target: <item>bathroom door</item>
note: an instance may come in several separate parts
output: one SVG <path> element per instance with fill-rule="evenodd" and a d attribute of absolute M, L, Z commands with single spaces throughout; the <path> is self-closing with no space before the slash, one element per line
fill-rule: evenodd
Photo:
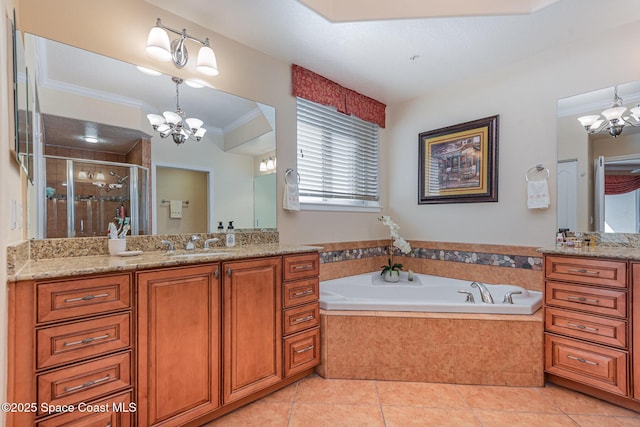
<path fill-rule="evenodd" d="M 577 194 L 578 190 L 577 167 L 577 160 L 570 160 L 558 162 L 557 167 L 557 224 L 558 228 L 567 228 L 573 231 L 577 231 Z"/>

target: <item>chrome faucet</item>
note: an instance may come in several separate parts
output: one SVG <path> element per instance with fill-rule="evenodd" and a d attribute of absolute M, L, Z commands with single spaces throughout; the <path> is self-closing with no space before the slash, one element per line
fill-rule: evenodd
<path fill-rule="evenodd" d="M 192 235 L 188 242 L 187 243 L 185 249 L 188 250 L 193 250 L 195 249 L 195 245 L 194 242 L 200 240 L 200 237 L 196 235 Z"/>
<path fill-rule="evenodd" d="M 163 245 L 168 245 L 168 252 L 173 252 L 174 250 L 174 246 L 172 241 L 168 240 L 161 240 L 160 244 L 161 243 Z"/>
<path fill-rule="evenodd" d="M 494 301 L 489 291 L 484 284 L 477 282 L 472 282 L 470 285 L 472 288 L 475 287 L 479 289 L 481 297 L 483 303 L 494 304 Z"/>
<path fill-rule="evenodd" d="M 522 294 L 522 292 L 520 291 L 510 291 L 506 292 L 503 299 L 503 303 L 507 304 L 513 304 L 513 301 L 512 296 L 518 294 Z"/>
<path fill-rule="evenodd" d="M 204 249 L 210 249 L 210 244 L 213 243 L 219 242 L 221 240 L 218 238 L 212 238 L 205 240 L 204 245 Z"/>

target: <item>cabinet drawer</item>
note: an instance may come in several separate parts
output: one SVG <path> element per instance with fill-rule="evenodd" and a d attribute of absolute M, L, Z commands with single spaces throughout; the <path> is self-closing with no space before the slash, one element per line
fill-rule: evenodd
<path fill-rule="evenodd" d="M 319 303 L 316 302 L 302 306 L 285 310 L 283 312 L 283 335 L 287 335 L 314 327 L 319 326 Z"/>
<path fill-rule="evenodd" d="M 627 293 L 624 291 L 602 289 L 586 286 L 574 285 L 551 282 L 546 282 L 545 300 L 546 304 L 604 315 L 619 317 L 623 318 L 627 316 Z"/>
<path fill-rule="evenodd" d="M 627 322 L 622 320 L 612 319 L 596 316 L 578 313 L 566 310 L 547 307 L 545 311 L 545 329 L 548 331 L 602 344 L 615 346 L 623 348 L 627 348 Z"/>
<path fill-rule="evenodd" d="M 42 415 L 43 406 L 76 404 L 80 402 L 87 402 L 113 392 L 119 391 L 131 386 L 131 353 L 127 352 L 45 373 L 37 376 L 38 414 Z"/>
<path fill-rule="evenodd" d="M 545 277 L 548 279 L 561 280 L 594 285 L 602 285 L 614 287 L 627 288 L 627 270 L 626 263 L 622 261 L 615 261 L 595 259 L 587 259 L 576 257 L 545 256 Z"/>
<path fill-rule="evenodd" d="M 129 313 L 125 313 L 106 317 L 87 320 L 80 322 L 39 329 L 36 333 L 37 353 L 37 369 L 51 367 L 59 364 L 72 362 L 112 352 L 129 347 L 130 343 L 131 317 Z"/>
<path fill-rule="evenodd" d="M 37 284 L 37 322 L 46 322 L 103 313 L 120 309 L 130 308 L 130 293 L 131 286 L 129 274 L 106 276 L 46 283 Z"/>
<path fill-rule="evenodd" d="M 545 370 L 550 373 L 620 395 L 627 395 L 627 353 L 622 351 L 546 334 L 545 339 Z"/>
<path fill-rule="evenodd" d="M 319 327 L 315 329 L 290 336 L 284 340 L 284 362 L 285 360 L 284 373 L 286 378 L 297 373 L 318 365 L 320 361 L 320 332 Z"/>
<path fill-rule="evenodd" d="M 313 279 L 303 280 L 284 284 L 283 289 L 283 307 L 290 307 L 317 301 L 319 297 L 319 280 L 315 278 Z"/>
<path fill-rule="evenodd" d="M 135 411 L 136 407 L 131 402 L 131 393 L 126 393 L 117 396 L 89 403 L 78 409 L 73 412 L 61 414 L 41 421 L 37 423 L 37 427 L 102 427 L 109 426 L 128 427 L 132 425 L 132 415 Z"/>
<path fill-rule="evenodd" d="M 295 280 L 303 278 L 308 278 L 318 276 L 319 272 L 319 253 L 309 253 L 311 254 L 293 255 L 285 256 L 283 268 L 284 280 Z"/>

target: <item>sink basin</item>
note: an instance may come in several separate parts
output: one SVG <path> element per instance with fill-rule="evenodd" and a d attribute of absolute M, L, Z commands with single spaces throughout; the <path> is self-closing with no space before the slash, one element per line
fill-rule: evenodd
<path fill-rule="evenodd" d="M 210 252 L 205 252 L 185 253 L 175 254 L 169 255 L 170 258 L 177 259 L 187 259 L 203 257 L 211 257 L 222 256 L 231 254 L 231 252 L 221 252 L 214 251 Z"/>

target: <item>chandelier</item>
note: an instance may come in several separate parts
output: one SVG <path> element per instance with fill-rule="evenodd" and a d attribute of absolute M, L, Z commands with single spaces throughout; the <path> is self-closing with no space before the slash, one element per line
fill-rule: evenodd
<path fill-rule="evenodd" d="M 191 139 L 199 142 L 207 130 L 203 127 L 203 121 L 196 118 L 185 118 L 185 114 L 179 106 L 179 85 L 183 83 L 183 79 L 176 77 L 172 77 L 172 81 L 176 84 L 176 112 L 168 111 L 163 112 L 162 116 L 157 114 L 148 114 L 147 117 L 154 130 L 158 132 L 163 139 L 171 135 L 174 142 L 179 145 L 184 143 L 186 140 Z"/>
<path fill-rule="evenodd" d="M 612 101 L 612 107 L 603 111 L 600 115 L 590 115 L 579 117 L 578 120 L 589 134 L 602 133 L 606 131 L 616 139 L 621 134 L 625 126 L 629 126 L 636 127 L 640 126 L 640 105 L 633 108 L 629 109 L 630 116 L 622 116 L 627 112 L 627 108 L 622 105 L 623 100 L 618 95 L 616 86 L 614 89 L 614 97 Z"/>

